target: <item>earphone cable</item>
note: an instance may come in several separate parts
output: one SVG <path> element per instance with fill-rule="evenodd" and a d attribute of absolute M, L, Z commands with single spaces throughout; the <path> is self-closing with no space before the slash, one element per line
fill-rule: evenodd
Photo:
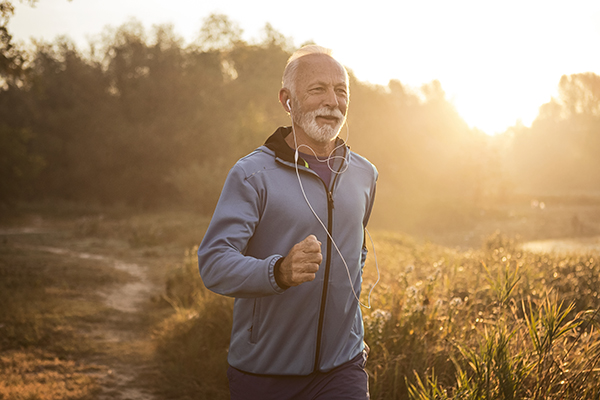
<path fill-rule="evenodd" d="M 341 252 L 327 228 L 311 205 L 304 190 L 301 180 L 298 167 L 298 160 L 299 154 L 295 131 L 293 117 L 292 120 L 292 132 L 294 140 L 295 150 L 294 161 L 296 175 L 304 198 L 308 206 L 313 214 L 319 222 L 328 236 L 341 259 L 345 267 L 352 291 L 353 294 L 359 305 L 367 309 L 371 309 L 371 294 L 373 290 L 378 283 L 380 278 L 380 274 L 377 261 L 374 244 L 370 234 L 365 227 L 365 231 L 368 235 L 374 251 L 375 261 L 378 276 L 377 280 L 370 290 L 368 296 L 368 305 L 364 305 L 360 300 L 354 288 L 351 275 L 347 264 Z"/>

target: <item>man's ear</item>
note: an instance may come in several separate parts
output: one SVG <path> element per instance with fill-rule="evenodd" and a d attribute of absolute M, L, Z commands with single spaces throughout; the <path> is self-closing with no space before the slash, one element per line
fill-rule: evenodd
<path fill-rule="evenodd" d="M 279 100 L 283 107 L 286 112 L 291 113 L 291 97 L 290 93 L 288 89 L 282 88 L 279 92 Z"/>

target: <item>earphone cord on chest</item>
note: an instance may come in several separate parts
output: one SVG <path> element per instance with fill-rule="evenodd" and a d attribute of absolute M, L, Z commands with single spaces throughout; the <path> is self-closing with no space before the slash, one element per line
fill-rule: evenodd
<path fill-rule="evenodd" d="M 371 306 L 371 294 L 376 285 L 379 283 L 380 276 L 374 244 L 371 236 L 366 227 L 364 229 L 370 239 L 373 250 L 377 272 L 377 280 L 369 291 L 367 305 L 363 304 L 360 300 L 354 288 L 351 275 L 347 264 L 341 252 L 327 228 L 315 211 L 309 201 L 302 184 L 298 167 L 298 161 L 299 155 L 293 120 L 292 118 L 292 132 L 294 136 L 295 153 L 294 157 L 295 163 L 295 169 L 298 181 L 304 198 L 311 211 L 323 228 L 344 264 L 353 294 L 359 305 L 370 310 Z"/>

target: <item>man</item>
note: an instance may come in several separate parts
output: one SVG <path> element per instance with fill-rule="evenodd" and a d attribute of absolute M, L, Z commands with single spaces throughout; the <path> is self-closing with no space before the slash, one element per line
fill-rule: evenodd
<path fill-rule="evenodd" d="M 345 121 L 349 99 L 348 75 L 343 66 L 332 57 L 330 50 L 317 46 L 307 46 L 292 54 L 285 69 L 279 100 L 292 119 L 292 127 L 281 127 L 259 148 L 236 163 L 229 173 L 209 227 L 198 251 L 200 273 L 206 286 L 217 293 L 235 297 L 232 333 L 228 358 L 231 399 L 369 399 L 362 317 L 358 301 L 366 252 L 364 232 L 372 209 L 377 171 L 371 163 L 354 153 L 337 137 Z"/>

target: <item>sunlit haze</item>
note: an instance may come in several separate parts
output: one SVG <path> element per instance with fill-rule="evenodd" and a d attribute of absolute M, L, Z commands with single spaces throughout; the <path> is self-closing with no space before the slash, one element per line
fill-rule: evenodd
<path fill-rule="evenodd" d="M 16 12 L 8 27 L 17 40 L 26 41 L 32 38 L 50 41 L 60 34 L 70 36 L 83 50 L 89 40 L 98 37 L 107 25 L 116 27 L 135 17 L 149 29 L 156 24 L 172 23 L 176 31 L 189 43 L 196 38 L 204 18 L 213 13 L 224 13 L 244 30 L 244 38 L 250 41 L 260 39 L 262 27 L 267 23 L 293 41 L 296 46 L 308 41 L 332 48 L 338 57 L 360 80 L 385 85 L 394 78 L 416 90 L 422 85 L 437 79 L 466 122 L 490 134 L 502 132 L 519 121 L 528 126 L 538 113 L 538 108 L 555 95 L 561 75 L 585 72 L 600 73 L 600 4 L 597 0 L 573 1 L 512 1 L 494 2 L 472 1 L 372 1 L 359 6 L 311 0 L 296 4 L 272 0 L 264 1 L 210 1 L 194 2 L 175 0 L 168 2 L 152 0 L 40 0 L 35 8 L 16 2 Z"/>

